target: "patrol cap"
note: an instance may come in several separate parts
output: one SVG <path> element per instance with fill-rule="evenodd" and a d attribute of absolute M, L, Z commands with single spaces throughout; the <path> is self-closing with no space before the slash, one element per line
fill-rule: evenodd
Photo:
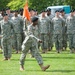
<path fill-rule="evenodd" d="M 46 12 L 46 11 L 45 9 L 40 12 L 43 13 L 41 12 Z"/>
<path fill-rule="evenodd" d="M 39 17 L 36 16 L 32 17 L 31 21 L 34 22 L 35 22 L 39 19 L 37 18 Z"/>
<path fill-rule="evenodd" d="M 2 10 L 1 8 L 1 11 L 5 11 L 4 7 Z"/>
<path fill-rule="evenodd" d="M 55 13 L 57 12 L 61 12 L 58 10 L 56 10 Z"/>
<path fill-rule="evenodd" d="M 49 8 L 45 11 L 51 11 L 51 9 Z"/>
<path fill-rule="evenodd" d="M 5 12 L 3 15 L 4 18 L 4 16 L 8 16 L 7 12 L 6 14 Z"/>
<path fill-rule="evenodd" d="M 9 6 L 8 8 L 7 6 L 6 10 L 10 10 Z"/>
<path fill-rule="evenodd" d="M 34 12 L 37 12 L 36 8 L 35 10 L 34 8 Z"/>
<path fill-rule="evenodd" d="M 64 10 L 64 9 L 60 9 L 60 13 L 65 11 Z"/>
<path fill-rule="evenodd" d="M 18 12 L 18 10 L 14 10 L 14 12 Z"/>
<path fill-rule="evenodd" d="M 75 11 L 71 10 L 70 13 Z"/>
<path fill-rule="evenodd" d="M 20 8 L 20 11 L 23 11 L 23 8 Z"/>

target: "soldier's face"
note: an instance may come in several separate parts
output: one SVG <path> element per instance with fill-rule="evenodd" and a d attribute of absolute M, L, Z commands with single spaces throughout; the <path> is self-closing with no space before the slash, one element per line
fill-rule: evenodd
<path fill-rule="evenodd" d="M 8 20 L 8 16 L 4 16 L 4 20 Z"/>
<path fill-rule="evenodd" d="M 65 12 L 61 12 L 60 15 L 64 16 L 65 14 Z"/>
<path fill-rule="evenodd" d="M 9 14 L 10 14 L 10 10 L 6 10 L 6 13 Z"/>
<path fill-rule="evenodd" d="M 38 24 L 38 20 L 34 22 L 33 25 L 36 26 Z"/>
<path fill-rule="evenodd" d="M 58 12 L 56 12 L 56 15 L 59 16 L 61 14 Z"/>
<path fill-rule="evenodd" d="M 70 16 L 74 16 L 73 12 L 69 13 L 72 15 Z"/>
<path fill-rule="evenodd" d="M 42 12 L 42 16 L 45 16 L 45 12 Z"/>
<path fill-rule="evenodd" d="M 16 12 L 15 11 L 14 16 L 17 16 L 19 14 Z"/>

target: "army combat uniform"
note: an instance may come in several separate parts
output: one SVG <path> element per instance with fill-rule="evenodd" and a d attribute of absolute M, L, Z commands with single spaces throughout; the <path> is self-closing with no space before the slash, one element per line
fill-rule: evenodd
<path fill-rule="evenodd" d="M 0 21 L 1 36 L 2 37 L 1 41 L 3 52 L 4 58 L 11 58 L 11 54 L 12 50 L 11 45 L 11 29 L 13 28 L 13 24 L 9 21 L 5 21 L 4 20 Z"/>
<path fill-rule="evenodd" d="M 61 18 L 56 16 L 52 19 L 53 29 L 53 36 L 56 48 L 57 52 L 59 53 L 62 48 L 62 30 L 63 22 Z"/>
<path fill-rule="evenodd" d="M 41 45 L 43 52 L 46 52 L 48 48 L 48 40 L 49 28 L 49 21 L 47 17 L 40 17 L 39 20 L 39 25 L 40 37 L 43 42 Z"/>
<path fill-rule="evenodd" d="M 14 32 L 14 36 L 15 44 L 15 48 L 18 54 L 18 51 L 22 50 L 21 49 L 22 41 L 22 37 L 21 33 L 22 31 L 21 26 L 23 26 L 23 20 L 19 17 L 14 17 L 16 16 L 12 17 L 12 19 L 11 19 L 14 25 L 14 29 L 13 27 Z"/>
<path fill-rule="evenodd" d="M 67 30 L 68 37 L 69 47 L 71 51 L 72 53 L 74 48 L 75 50 L 75 21 L 73 20 L 75 20 L 73 15 L 72 17 L 70 13 L 70 17 L 69 15 L 66 20 Z"/>
<path fill-rule="evenodd" d="M 20 64 L 23 65 L 24 65 L 24 61 L 27 53 L 29 50 L 30 49 L 34 50 L 32 51 L 34 55 L 34 56 L 38 62 L 40 64 L 44 63 L 43 62 L 42 58 L 38 51 L 40 51 L 38 49 L 36 39 L 38 42 L 39 39 L 35 37 L 33 32 L 34 32 L 33 26 L 31 25 L 28 26 L 28 30 L 26 36 L 26 37 L 22 45 L 22 54 L 20 60 Z"/>

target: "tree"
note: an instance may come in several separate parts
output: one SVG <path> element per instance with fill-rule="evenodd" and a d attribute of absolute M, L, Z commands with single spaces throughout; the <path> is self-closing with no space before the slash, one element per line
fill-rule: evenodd
<path fill-rule="evenodd" d="M 37 9 L 39 12 L 44 9 L 45 9 L 49 6 L 63 5 L 70 5 L 73 10 L 75 7 L 75 3 L 74 5 L 75 1 L 75 0 L 28 0 L 29 9 L 30 8 Z M 0 8 L 4 8 L 8 6 L 13 10 L 20 9 L 18 8 L 23 8 L 25 4 L 25 1 L 27 0 L 0 0 Z"/>
<path fill-rule="evenodd" d="M 17 9 L 18 11 L 19 8 L 23 8 L 24 4 L 25 4 L 25 0 L 18 0 L 14 1 L 16 0 L 12 0 L 6 5 L 9 6 L 12 10 L 16 10 Z"/>
<path fill-rule="evenodd" d="M 0 9 L 6 8 L 8 3 L 12 0 L 0 0 Z"/>

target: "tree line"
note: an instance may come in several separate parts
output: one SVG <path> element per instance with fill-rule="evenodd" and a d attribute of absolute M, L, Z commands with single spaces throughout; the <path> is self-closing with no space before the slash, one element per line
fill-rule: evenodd
<path fill-rule="evenodd" d="M 35 9 L 39 11 L 39 12 L 44 9 L 45 9 L 49 6 L 63 5 L 70 5 L 71 7 L 71 9 L 75 9 L 75 3 L 74 5 L 75 1 L 75 0 L 28 0 L 29 9 L 30 8 Z M 13 10 L 17 10 L 24 7 L 25 3 L 26 0 L 0 0 L 0 9 L 4 8 L 9 7 Z"/>

